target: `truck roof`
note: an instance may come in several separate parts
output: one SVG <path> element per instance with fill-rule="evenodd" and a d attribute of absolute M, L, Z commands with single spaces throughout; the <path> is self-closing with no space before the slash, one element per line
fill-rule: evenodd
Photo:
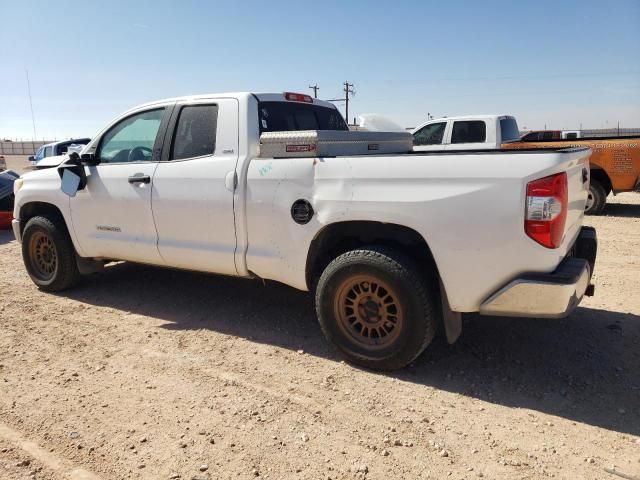
<path fill-rule="evenodd" d="M 224 93 L 217 93 L 190 95 L 176 97 L 172 97 L 141 104 L 131 108 L 128 111 L 140 109 L 145 107 L 173 102 L 192 101 L 221 98 L 234 98 L 246 100 L 250 97 L 254 97 L 259 101 L 290 101 L 285 98 L 285 92 L 274 93 L 272 92 L 226 92 Z M 310 98 L 312 104 L 329 108 L 337 109 L 334 104 L 330 102 L 314 98 L 306 94 L 298 94 Z"/>
<path fill-rule="evenodd" d="M 477 115 L 466 115 L 437 118 L 432 119 L 425 123 L 429 123 L 437 121 L 458 120 L 469 120 L 476 119 L 480 120 L 495 119 L 499 119 L 508 117 L 509 118 L 515 118 L 511 115 L 503 114 L 496 115 L 498 114 L 481 114 Z"/>

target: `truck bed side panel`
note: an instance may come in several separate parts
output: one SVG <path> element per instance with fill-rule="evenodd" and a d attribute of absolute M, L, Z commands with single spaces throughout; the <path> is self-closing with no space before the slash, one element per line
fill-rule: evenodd
<path fill-rule="evenodd" d="M 462 312 L 477 311 L 481 302 L 513 277 L 524 272 L 552 272 L 572 245 L 578 233 L 586 195 L 586 187 L 577 184 L 578 173 L 587 166 L 588 150 L 569 153 L 546 152 L 524 153 L 487 152 L 483 153 L 319 158 L 279 159 L 253 159 L 248 169 L 246 216 L 249 244 L 246 257 L 248 269 L 261 277 L 279 281 L 301 289 L 307 289 L 305 274 L 306 257 L 311 241 L 329 223 L 354 220 L 368 220 L 408 226 L 421 234 L 431 248 L 453 310 Z M 523 232 L 526 182 L 562 171 L 569 171 L 570 209 L 564 241 L 560 249 L 546 249 L 533 241 Z M 307 225 L 299 225 L 292 220 L 290 210 L 294 201 L 301 198 L 310 200 L 316 213 Z"/>

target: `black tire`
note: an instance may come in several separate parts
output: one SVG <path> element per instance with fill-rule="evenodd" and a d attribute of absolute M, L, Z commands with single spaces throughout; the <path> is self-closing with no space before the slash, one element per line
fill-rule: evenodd
<path fill-rule="evenodd" d="M 37 216 L 30 219 L 25 226 L 22 237 L 22 250 L 23 260 L 27 271 L 33 282 L 42 290 L 50 292 L 62 291 L 71 287 L 77 283 L 80 276 L 76 261 L 76 253 L 65 225 L 61 219 L 55 217 Z"/>
<path fill-rule="evenodd" d="M 411 265 L 416 263 L 394 250 L 376 246 L 371 246 L 348 252 L 339 256 L 328 265 L 320 277 L 316 292 L 316 309 L 320 325 L 327 339 L 333 344 L 353 363 L 376 370 L 394 370 L 404 367 L 418 357 L 433 339 L 438 325 L 436 296 L 433 288 L 429 288 L 424 277 Z"/>
<path fill-rule="evenodd" d="M 587 203 L 585 207 L 585 214 L 590 215 L 601 215 L 604 211 L 606 203 L 607 192 L 601 183 L 597 180 L 592 179 L 591 178 Z"/>

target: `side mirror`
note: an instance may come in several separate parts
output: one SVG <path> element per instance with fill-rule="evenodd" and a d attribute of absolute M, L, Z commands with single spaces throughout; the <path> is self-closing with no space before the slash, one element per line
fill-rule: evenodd
<path fill-rule="evenodd" d="M 83 165 L 78 154 L 73 151 L 68 161 L 62 164 L 57 168 L 61 181 L 61 188 L 64 193 L 71 197 L 75 196 L 78 190 L 81 190 L 85 188 L 87 183 L 87 178 L 85 170 L 85 165 Z"/>
<path fill-rule="evenodd" d="M 35 159 L 36 158 L 32 155 L 28 157 L 28 161 L 33 162 Z"/>

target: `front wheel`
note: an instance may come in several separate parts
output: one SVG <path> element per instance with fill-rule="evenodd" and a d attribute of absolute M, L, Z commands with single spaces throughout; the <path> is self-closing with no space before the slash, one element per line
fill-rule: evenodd
<path fill-rule="evenodd" d="M 599 215 L 603 213 L 606 203 L 607 192 L 599 181 L 591 179 L 587 201 L 585 205 L 585 214 L 592 215 Z"/>
<path fill-rule="evenodd" d="M 64 290 L 74 285 L 79 280 L 79 276 L 74 247 L 64 224 L 60 219 L 41 216 L 36 216 L 29 220 L 24 229 L 22 239 L 22 250 L 23 260 L 27 271 L 32 280 L 40 289 L 52 292 Z"/>
<path fill-rule="evenodd" d="M 433 291 L 427 285 L 422 275 L 412 266 L 415 262 L 393 250 L 374 246 L 351 251 L 339 256 L 328 265 L 320 277 L 316 293 L 316 309 L 321 327 L 326 337 L 352 362 L 372 369 L 389 370 L 402 368 L 419 356 L 434 337 L 437 325 L 437 311 Z"/>

